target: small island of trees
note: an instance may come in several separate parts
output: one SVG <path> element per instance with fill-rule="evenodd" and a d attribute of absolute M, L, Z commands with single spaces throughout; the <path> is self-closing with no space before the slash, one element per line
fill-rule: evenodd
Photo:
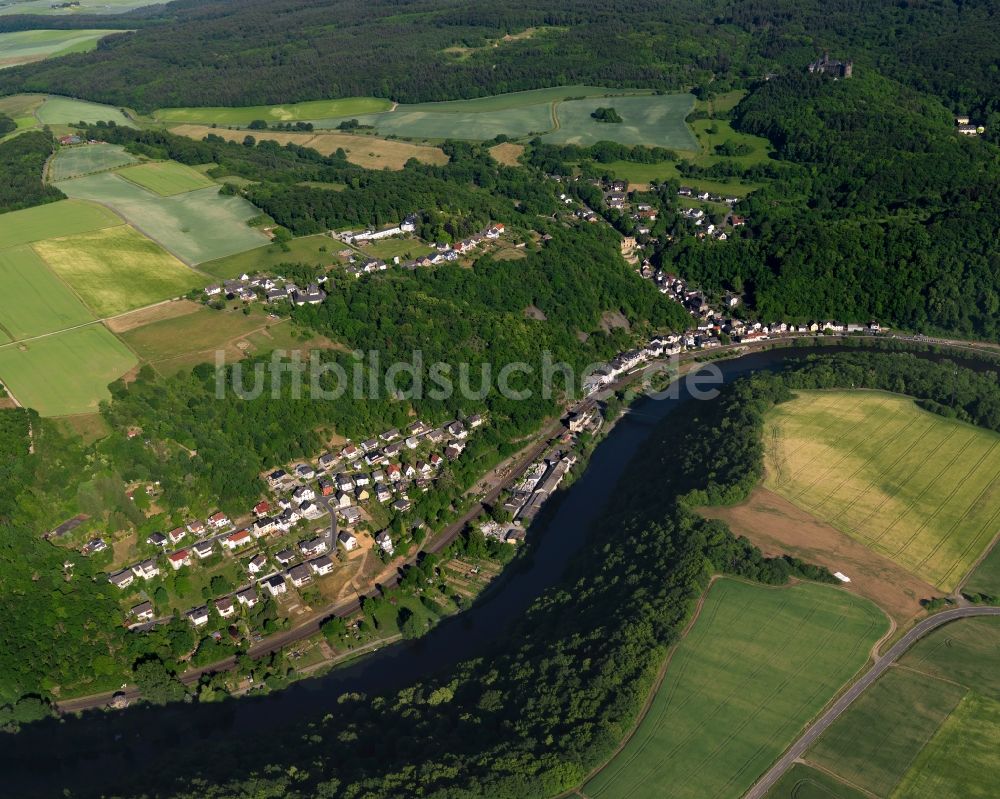
<path fill-rule="evenodd" d="M 611 123 L 622 123 L 623 120 L 614 107 L 598 107 L 591 113 L 591 117 L 600 122 Z"/>

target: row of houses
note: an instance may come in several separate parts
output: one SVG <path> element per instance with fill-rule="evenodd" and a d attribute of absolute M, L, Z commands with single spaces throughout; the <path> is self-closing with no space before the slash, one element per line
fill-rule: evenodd
<path fill-rule="evenodd" d="M 262 299 L 269 303 L 290 302 L 297 306 L 321 304 L 327 295 L 320 285 L 328 280 L 325 275 L 318 278 L 316 283 L 309 284 L 305 289 L 301 288 L 291 281 L 287 281 L 280 277 L 271 277 L 263 275 L 251 276 L 244 274 L 238 278 L 207 286 L 203 291 L 207 298 L 224 298 L 228 300 L 238 299 L 244 302 L 252 302 Z"/>

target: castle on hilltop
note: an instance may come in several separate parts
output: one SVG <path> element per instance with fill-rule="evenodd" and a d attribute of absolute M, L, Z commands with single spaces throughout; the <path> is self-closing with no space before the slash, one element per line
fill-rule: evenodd
<path fill-rule="evenodd" d="M 847 61 L 831 60 L 828 53 L 824 52 L 824 55 L 819 59 L 809 64 L 808 71 L 813 74 L 827 74 L 837 78 L 848 78 L 852 77 L 853 65 L 851 61 Z"/>

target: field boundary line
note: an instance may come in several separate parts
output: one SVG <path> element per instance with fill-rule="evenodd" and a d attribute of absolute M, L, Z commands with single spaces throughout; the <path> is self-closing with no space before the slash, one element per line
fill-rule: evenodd
<path fill-rule="evenodd" d="M 586 775 L 576 788 L 559 795 L 556 799 L 562 799 L 570 797 L 574 794 L 587 797 L 582 791 L 584 786 L 608 766 L 627 745 L 635 735 L 649 711 L 665 677 L 668 667 L 681 643 L 692 629 L 700 615 L 709 592 L 716 581 L 724 575 L 714 574 L 710 578 L 708 584 L 696 603 L 693 613 L 678 639 L 669 649 L 657 673 L 652 686 L 642 707 L 630 730 L 610 755 L 599 765 Z"/>
<path fill-rule="evenodd" d="M 961 688 L 967 692 L 974 690 L 968 686 L 957 681 L 921 670 L 903 663 L 897 662 L 891 665 L 893 669 L 898 669 L 914 673 L 932 679 L 941 681 L 955 686 Z"/>
<path fill-rule="evenodd" d="M 871 799 L 883 799 L 876 794 L 858 785 L 836 773 L 825 766 L 802 757 L 800 761 L 802 764 L 833 778 L 838 782 L 858 791 Z"/>

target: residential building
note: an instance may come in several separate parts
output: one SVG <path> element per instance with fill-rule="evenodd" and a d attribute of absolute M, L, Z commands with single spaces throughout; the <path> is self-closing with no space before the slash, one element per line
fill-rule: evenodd
<path fill-rule="evenodd" d="M 323 576 L 332 572 L 334 568 L 334 564 L 328 555 L 323 555 L 308 562 L 309 567 L 319 576 Z"/>
<path fill-rule="evenodd" d="M 231 617 L 235 612 L 235 604 L 232 597 L 223 597 L 215 601 L 215 608 L 220 617 L 225 618 Z"/>

